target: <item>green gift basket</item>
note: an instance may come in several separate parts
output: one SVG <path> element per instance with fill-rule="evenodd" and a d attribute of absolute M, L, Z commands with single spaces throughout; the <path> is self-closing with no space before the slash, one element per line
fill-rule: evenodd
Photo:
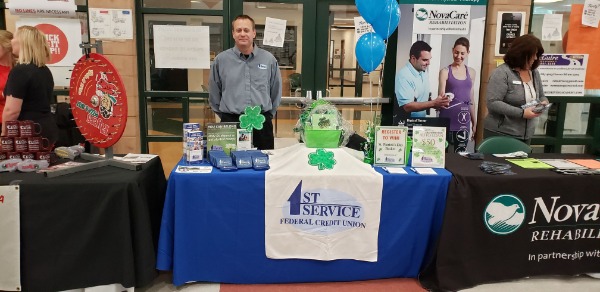
<path fill-rule="evenodd" d="M 306 147 L 311 148 L 338 148 L 340 144 L 342 130 L 318 130 L 304 129 L 304 140 Z"/>

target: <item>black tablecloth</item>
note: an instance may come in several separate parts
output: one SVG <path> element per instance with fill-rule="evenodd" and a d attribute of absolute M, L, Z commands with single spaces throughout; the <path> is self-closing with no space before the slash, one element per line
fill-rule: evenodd
<path fill-rule="evenodd" d="M 155 263 L 160 223 L 166 188 L 166 181 L 160 159 L 156 158 L 146 164 L 141 171 L 134 171 L 108 166 L 55 178 L 46 178 L 42 174 L 28 173 L 0 173 L 0 186 L 20 179 L 21 257 L 21 270 L 23 291 L 53 291 L 120 283 L 126 287 L 147 285 L 156 277 Z"/>
<path fill-rule="evenodd" d="M 480 284 L 540 275 L 573 275 L 600 271 L 600 175 L 579 176 L 559 174 L 547 169 L 525 169 L 512 164 L 515 175 L 488 175 L 479 169 L 482 160 L 470 160 L 450 153 L 447 158 L 447 169 L 453 173 L 447 198 L 445 216 L 435 259 L 420 276 L 421 285 L 432 290 L 459 290 Z M 539 154 L 533 158 L 592 158 L 579 155 Z M 486 155 L 486 160 L 507 163 L 504 159 Z"/>

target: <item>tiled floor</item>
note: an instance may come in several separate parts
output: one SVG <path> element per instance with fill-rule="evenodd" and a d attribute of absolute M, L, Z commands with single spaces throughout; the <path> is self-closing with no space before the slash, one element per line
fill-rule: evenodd
<path fill-rule="evenodd" d="M 317 284 L 316 285 L 306 284 L 269 285 L 221 285 L 217 283 L 192 283 L 177 287 L 171 285 L 171 273 L 163 273 L 148 287 L 136 289 L 136 291 L 147 292 L 165 292 L 174 291 L 197 292 L 263 292 L 280 291 L 285 292 L 289 291 L 300 292 L 341 291 L 347 292 L 352 291 L 395 291 L 402 292 L 423 291 L 415 279 L 398 279 Z M 600 292 L 600 279 L 595 279 L 587 276 L 571 277 L 556 277 L 540 277 L 523 279 L 509 282 L 482 285 L 460 291 L 471 292 L 504 292 L 508 291 L 517 292 L 523 291 L 532 292 Z"/>

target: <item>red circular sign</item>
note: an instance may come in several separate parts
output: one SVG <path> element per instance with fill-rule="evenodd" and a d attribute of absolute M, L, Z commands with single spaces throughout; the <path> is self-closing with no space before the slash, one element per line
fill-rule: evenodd
<path fill-rule="evenodd" d="M 63 60 L 67 54 L 69 48 L 68 41 L 67 37 L 60 28 L 51 24 L 40 24 L 35 26 L 46 35 L 47 41 L 50 48 L 51 55 L 51 59 L 49 65 L 57 63 Z"/>
<path fill-rule="evenodd" d="M 76 123 L 83 136 L 92 144 L 100 148 L 106 148 L 115 144 L 121 137 L 125 128 L 127 119 L 127 98 L 123 82 L 115 67 L 102 55 L 90 52 L 89 56 L 83 55 L 76 64 L 71 75 L 70 86 L 70 102 L 73 115 Z"/>

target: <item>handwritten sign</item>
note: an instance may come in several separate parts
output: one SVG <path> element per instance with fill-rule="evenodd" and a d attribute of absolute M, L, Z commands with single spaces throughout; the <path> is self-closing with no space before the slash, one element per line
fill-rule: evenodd
<path fill-rule="evenodd" d="M 210 69 L 210 41 L 209 26 L 203 26 L 165 25 L 153 25 L 154 39 L 155 67 L 160 68 L 197 69 Z"/>

